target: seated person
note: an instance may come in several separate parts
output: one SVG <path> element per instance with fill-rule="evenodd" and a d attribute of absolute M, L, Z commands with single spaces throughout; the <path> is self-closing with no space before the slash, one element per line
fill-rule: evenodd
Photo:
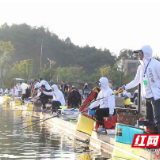
<path fill-rule="evenodd" d="M 53 98 L 52 94 L 51 96 L 52 90 L 47 90 L 45 86 L 46 85 L 42 85 L 40 90 L 41 92 L 41 94 L 38 94 L 39 98 L 40 99 L 43 106 L 44 111 L 46 108 L 45 104 L 49 102 L 50 101 L 48 100 Z"/>
<path fill-rule="evenodd" d="M 44 94 L 48 95 L 52 95 L 53 96 L 52 103 L 52 111 L 56 111 L 58 109 L 60 109 L 58 108 L 62 105 L 63 107 L 65 104 L 65 99 L 63 93 L 59 90 L 57 85 L 53 84 L 55 85 L 52 85 L 53 92 L 47 92 L 43 91 Z"/>
<path fill-rule="evenodd" d="M 97 132 L 101 132 L 105 131 L 105 129 L 103 121 L 103 117 L 108 117 L 108 119 L 112 119 L 114 114 L 115 114 L 115 96 L 111 94 L 113 93 L 112 89 L 109 87 L 108 83 L 108 79 L 105 77 L 101 77 L 99 81 L 100 88 L 101 90 L 98 95 L 97 98 L 98 99 L 94 102 L 87 108 L 84 110 L 92 109 L 98 106 L 100 106 L 96 111 L 96 117 L 98 125 L 99 125 L 99 130 L 98 128 Z"/>

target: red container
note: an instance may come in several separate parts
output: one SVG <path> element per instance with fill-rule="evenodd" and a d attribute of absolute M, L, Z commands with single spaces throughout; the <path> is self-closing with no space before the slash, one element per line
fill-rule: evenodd
<path fill-rule="evenodd" d="M 49 110 L 51 109 L 51 105 L 50 104 L 46 104 L 46 109 Z"/>
<path fill-rule="evenodd" d="M 104 118 L 104 125 L 106 129 L 115 129 L 116 121 L 116 116 L 113 116 L 112 120 L 108 120 L 106 116 L 106 118 Z"/>
<path fill-rule="evenodd" d="M 111 120 L 106 119 L 109 117 L 104 117 L 104 123 L 105 129 L 115 129 L 116 123 L 116 116 L 113 116 L 113 119 Z M 96 123 L 95 130 L 97 130 L 99 126 L 98 123 Z"/>

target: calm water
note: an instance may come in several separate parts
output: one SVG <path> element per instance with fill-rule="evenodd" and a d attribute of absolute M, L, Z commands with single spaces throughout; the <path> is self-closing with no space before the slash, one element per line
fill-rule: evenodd
<path fill-rule="evenodd" d="M 44 159 L 48 160 L 53 159 L 57 160 L 60 159 L 67 159 L 71 160 L 88 158 L 87 160 L 93 159 L 93 157 L 102 157 L 101 155 L 93 151 L 89 151 L 88 147 L 84 144 L 80 142 L 73 140 L 73 137 L 57 130 L 56 128 L 49 127 L 46 122 L 44 123 L 39 123 L 33 127 L 31 127 L 21 130 L 20 129 L 28 125 L 34 124 L 31 122 L 39 118 L 34 117 L 24 114 L 20 111 L 11 110 L 11 108 L 0 104 L 0 160 L 13 159 L 22 159 L 20 160 L 29 159 L 33 159 L 37 160 L 40 159 Z M 18 124 L 22 122 L 24 124 Z"/>

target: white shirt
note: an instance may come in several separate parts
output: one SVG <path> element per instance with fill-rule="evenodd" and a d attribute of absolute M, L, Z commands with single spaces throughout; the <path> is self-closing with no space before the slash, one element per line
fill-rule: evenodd
<path fill-rule="evenodd" d="M 3 89 L 1 87 L 0 92 L 3 93 Z"/>
<path fill-rule="evenodd" d="M 18 88 L 19 87 L 15 86 L 14 87 L 15 96 L 18 96 Z"/>
<path fill-rule="evenodd" d="M 40 88 L 43 84 L 45 86 L 46 90 L 51 90 L 52 89 L 48 82 L 44 80 L 42 80 L 39 85 Z"/>
<path fill-rule="evenodd" d="M 26 94 L 26 90 L 22 90 L 22 94 Z"/>
<path fill-rule="evenodd" d="M 5 89 L 5 93 L 8 94 L 8 89 Z"/>
<path fill-rule="evenodd" d="M 142 88 L 141 90 L 143 99 L 144 98 L 149 98 L 154 97 L 155 100 L 160 99 L 160 62 L 154 59 L 152 59 L 147 69 L 146 73 L 147 79 L 146 77 L 147 82 L 147 86 L 145 86 L 143 82 L 144 78 L 143 80 L 144 74 L 144 65 L 142 64 L 138 66 L 140 67 L 138 67 L 136 75 L 133 81 L 132 80 L 129 84 L 128 83 L 125 87 L 126 90 L 136 87 L 140 82 L 141 84 L 141 88 Z"/>
<path fill-rule="evenodd" d="M 21 91 L 22 89 L 20 83 L 18 86 L 18 91 Z"/>
<path fill-rule="evenodd" d="M 13 97 L 14 91 L 13 87 L 10 91 L 10 93 Z"/>
<path fill-rule="evenodd" d="M 111 88 L 109 88 L 108 83 L 108 79 L 105 77 L 101 77 L 103 78 L 100 78 L 101 90 L 98 95 L 96 101 L 92 103 L 89 107 L 89 109 L 95 108 L 96 107 L 100 105 L 100 108 L 109 108 L 109 114 L 113 115 L 115 106 L 115 96 L 111 94 L 113 93 L 113 92 Z"/>
<path fill-rule="evenodd" d="M 52 92 L 47 92 L 43 91 L 43 92 L 45 95 L 49 95 L 53 96 L 52 102 L 53 101 L 59 101 L 63 107 L 65 104 L 65 99 L 63 93 L 59 90 L 57 85 L 52 85 L 52 87 L 54 91 Z"/>
<path fill-rule="evenodd" d="M 38 81 L 34 86 L 34 88 L 39 88 L 40 87 L 40 83 Z"/>

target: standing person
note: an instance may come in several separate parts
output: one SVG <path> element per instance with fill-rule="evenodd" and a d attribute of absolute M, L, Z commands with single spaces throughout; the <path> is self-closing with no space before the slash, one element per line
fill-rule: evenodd
<path fill-rule="evenodd" d="M 88 97 L 89 93 L 89 88 L 88 83 L 85 83 L 84 88 L 83 86 L 84 98 L 86 99 Z"/>
<path fill-rule="evenodd" d="M 18 86 L 16 84 L 14 87 L 14 96 L 18 97 Z"/>
<path fill-rule="evenodd" d="M 71 88 L 69 84 L 68 87 L 68 96 L 71 92 Z"/>
<path fill-rule="evenodd" d="M 138 92 L 138 90 L 137 88 L 134 92 L 132 100 L 133 103 L 137 105 Z"/>
<path fill-rule="evenodd" d="M 68 88 L 67 84 L 63 81 L 62 80 L 61 88 L 64 95 L 65 93 L 65 91 L 69 89 Z"/>
<path fill-rule="evenodd" d="M 21 96 L 23 104 L 24 104 L 24 100 L 26 97 L 26 89 L 22 89 L 22 95 Z"/>
<path fill-rule="evenodd" d="M 82 99 L 81 95 L 78 90 L 75 89 L 75 86 L 72 86 L 72 90 L 68 97 L 68 106 L 72 107 L 73 108 L 79 108 L 79 107 L 81 104 Z"/>
<path fill-rule="evenodd" d="M 142 47 L 141 50 L 134 51 L 134 52 L 139 54 L 139 58 L 141 63 L 138 68 L 137 71 L 135 78 L 129 83 L 119 88 L 119 91 L 127 90 L 136 87 L 140 82 L 141 86 L 142 98 L 145 98 L 146 100 L 146 119 L 150 121 L 151 122 L 154 120 L 157 125 L 158 129 L 158 134 L 160 134 L 160 62 L 153 58 L 152 57 L 152 48 L 148 45 L 146 45 Z"/>
<path fill-rule="evenodd" d="M 3 95 L 3 88 L 0 89 L 0 94 Z"/>
<path fill-rule="evenodd" d="M 6 88 L 4 93 L 6 94 L 10 93 L 8 91 L 8 88 Z"/>
<path fill-rule="evenodd" d="M 17 84 L 18 92 L 18 96 L 21 96 L 22 94 L 22 87 L 21 89 L 22 82 L 21 82 Z"/>
<path fill-rule="evenodd" d="M 9 94 L 13 97 L 14 95 L 14 88 L 12 87 Z"/>
<path fill-rule="evenodd" d="M 39 88 L 40 86 L 40 84 L 38 80 L 36 79 L 35 78 L 33 84 L 34 82 L 34 88 Z"/>

